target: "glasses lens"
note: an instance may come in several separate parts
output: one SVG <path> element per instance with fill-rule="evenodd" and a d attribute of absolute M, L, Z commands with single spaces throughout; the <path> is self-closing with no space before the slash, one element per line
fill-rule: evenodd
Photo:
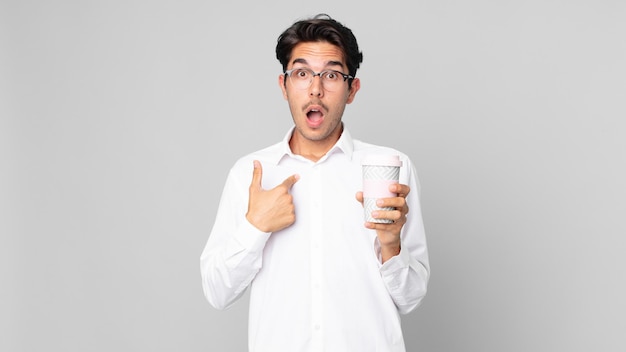
<path fill-rule="evenodd" d="M 340 73 L 336 71 L 331 70 L 329 71 L 322 72 L 320 76 L 322 80 L 324 88 L 329 91 L 335 91 L 341 88 L 344 81 L 343 77 Z"/>
<path fill-rule="evenodd" d="M 296 89 L 307 89 L 310 85 L 312 81 L 313 76 L 312 71 L 305 69 L 294 69 L 289 76 L 292 83 Z"/>
<path fill-rule="evenodd" d="M 309 88 L 315 76 L 319 75 L 323 88 L 328 91 L 336 91 L 342 88 L 345 81 L 342 74 L 337 71 L 329 70 L 316 74 L 311 70 L 306 68 L 299 68 L 291 71 L 289 78 L 294 88 L 302 90 Z"/>

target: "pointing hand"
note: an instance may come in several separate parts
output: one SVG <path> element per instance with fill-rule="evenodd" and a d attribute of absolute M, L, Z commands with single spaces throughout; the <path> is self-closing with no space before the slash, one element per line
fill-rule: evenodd
<path fill-rule="evenodd" d="M 299 179 L 299 175 L 293 175 L 284 180 L 281 184 L 270 190 L 266 190 L 262 188 L 262 167 L 260 162 L 255 159 L 252 180 L 249 190 L 249 197 L 248 210 L 246 217 L 249 222 L 258 229 L 264 232 L 276 232 L 289 226 L 295 222 L 295 209 L 292 196 L 289 192 L 292 187 Z"/>

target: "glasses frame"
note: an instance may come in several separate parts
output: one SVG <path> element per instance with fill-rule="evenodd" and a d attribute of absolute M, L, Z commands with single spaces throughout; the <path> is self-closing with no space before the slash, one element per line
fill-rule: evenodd
<path fill-rule="evenodd" d="M 354 77 L 350 75 L 337 70 L 329 69 L 317 73 L 310 68 L 302 67 L 297 67 L 299 68 L 294 68 L 290 70 L 287 70 L 283 72 L 286 78 L 292 77 L 292 72 L 299 70 L 303 70 L 307 71 L 311 73 L 311 78 L 307 87 L 301 89 L 308 89 L 311 85 L 313 81 L 314 77 L 319 76 L 322 80 L 322 75 L 329 72 L 338 74 L 343 77 L 343 82 L 354 79 Z M 322 83 L 323 85 L 323 80 Z"/>

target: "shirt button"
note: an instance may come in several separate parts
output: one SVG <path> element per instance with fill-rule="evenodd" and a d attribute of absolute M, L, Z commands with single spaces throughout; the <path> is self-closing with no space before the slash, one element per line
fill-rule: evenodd
<path fill-rule="evenodd" d="M 315 328 L 314 326 L 315 330 L 320 330 L 320 328 L 321 328 L 319 324 L 317 324 L 316 326 L 315 324 Z"/>

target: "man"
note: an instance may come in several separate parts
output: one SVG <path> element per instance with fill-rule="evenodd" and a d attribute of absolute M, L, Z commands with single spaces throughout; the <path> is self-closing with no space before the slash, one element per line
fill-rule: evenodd
<path fill-rule="evenodd" d="M 353 140 L 341 121 L 345 106 L 353 101 L 360 87 L 360 80 L 354 76 L 363 58 L 352 31 L 324 14 L 309 20 L 297 21 L 279 37 L 275 54 L 284 68 L 277 81 L 289 105 L 294 125 L 282 142 L 244 157 L 237 161 L 228 175 L 213 229 L 201 257 L 202 285 L 208 301 L 219 310 L 231 306 L 250 286 L 249 335 L 249 351 L 293 352 L 298 351 L 405 351 L 399 315 L 412 311 L 425 296 L 429 274 L 428 256 L 417 190 L 418 182 L 414 168 L 407 156 L 390 148 L 376 146 Z M 394 208 L 388 211 L 374 211 L 374 218 L 393 220 L 388 224 L 364 222 L 362 186 L 361 159 L 368 154 L 400 155 L 403 165 L 400 172 L 400 183 L 389 188 L 397 197 L 378 199 L 378 206 Z"/>

